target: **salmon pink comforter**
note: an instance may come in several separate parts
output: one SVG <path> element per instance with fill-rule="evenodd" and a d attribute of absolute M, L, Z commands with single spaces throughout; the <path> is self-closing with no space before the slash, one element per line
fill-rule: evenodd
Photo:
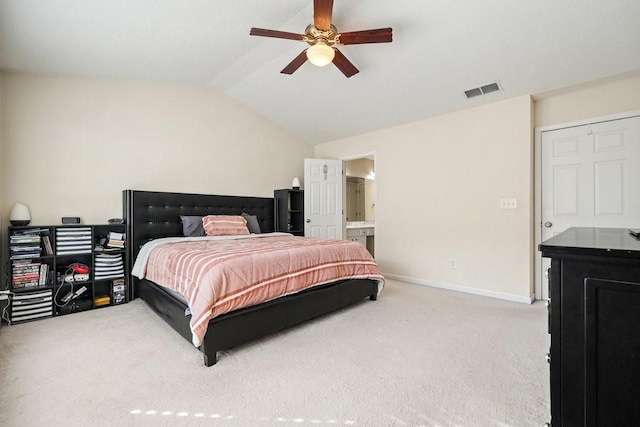
<path fill-rule="evenodd" d="M 319 285 L 346 279 L 367 278 L 379 281 L 378 292 L 382 289 L 384 279 L 369 252 L 360 243 L 343 240 L 324 240 L 292 236 L 286 233 L 270 233 L 245 236 L 230 236 L 158 239 L 148 243 L 142 248 L 132 271 L 136 276 L 177 291 L 185 297 L 192 315 L 190 322 L 194 345 L 199 347 L 205 334 L 209 320 L 222 314 L 264 302 Z"/>

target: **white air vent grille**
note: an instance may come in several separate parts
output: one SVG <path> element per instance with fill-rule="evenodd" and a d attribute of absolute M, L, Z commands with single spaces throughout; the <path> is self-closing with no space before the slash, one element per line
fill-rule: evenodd
<path fill-rule="evenodd" d="M 494 92 L 500 91 L 502 89 L 497 81 L 492 83 L 481 86 L 477 88 L 473 88 L 468 90 L 465 90 L 464 93 L 467 99 Z"/>

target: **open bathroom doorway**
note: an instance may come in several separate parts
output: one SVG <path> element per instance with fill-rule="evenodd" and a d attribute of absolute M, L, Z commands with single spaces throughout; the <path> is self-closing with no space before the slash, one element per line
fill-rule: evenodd
<path fill-rule="evenodd" d="M 346 184 L 345 193 L 345 219 L 346 226 L 345 235 L 347 239 L 358 242 L 366 246 L 369 252 L 375 257 L 376 211 L 376 195 L 377 191 L 375 167 L 375 152 L 347 159 L 343 159 L 345 163 Z"/>

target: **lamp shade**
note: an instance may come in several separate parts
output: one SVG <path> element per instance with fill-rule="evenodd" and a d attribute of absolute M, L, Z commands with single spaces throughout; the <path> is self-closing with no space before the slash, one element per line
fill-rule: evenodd
<path fill-rule="evenodd" d="M 335 55 L 335 51 L 330 46 L 319 40 L 316 44 L 311 46 L 307 49 L 306 54 L 308 59 L 313 65 L 320 66 L 325 66 L 332 62 Z"/>
<path fill-rule="evenodd" d="M 20 203 L 16 203 L 12 209 L 10 213 L 10 217 L 9 218 L 12 225 L 17 226 L 24 226 L 29 224 L 31 219 L 30 212 L 27 206 Z"/>
<path fill-rule="evenodd" d="M 292 182 L 292 188 L 297 190 L 300 189 L 300 183 L 298 177 L 295 177 Z"/>

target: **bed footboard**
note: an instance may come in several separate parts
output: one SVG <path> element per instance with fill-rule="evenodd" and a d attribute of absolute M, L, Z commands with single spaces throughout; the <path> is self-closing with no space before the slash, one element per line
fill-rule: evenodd
<path fill-rule="evenodd" d="M 217 362 L 217 351 L 228 349 L 274 333 L 319 316 L 332 312 L 361 301 L 368 296 L 372 300 L 377 299 L 378 285 L 376 281 L 364 279 L 342 281 L 328 285 L 320 286 L 301 293 L 291 295 L 265 303 L 226 314 L 210 321 L 205 338 L 201 347 L 204 357 L 204 366 L 211 366 Z"/>

